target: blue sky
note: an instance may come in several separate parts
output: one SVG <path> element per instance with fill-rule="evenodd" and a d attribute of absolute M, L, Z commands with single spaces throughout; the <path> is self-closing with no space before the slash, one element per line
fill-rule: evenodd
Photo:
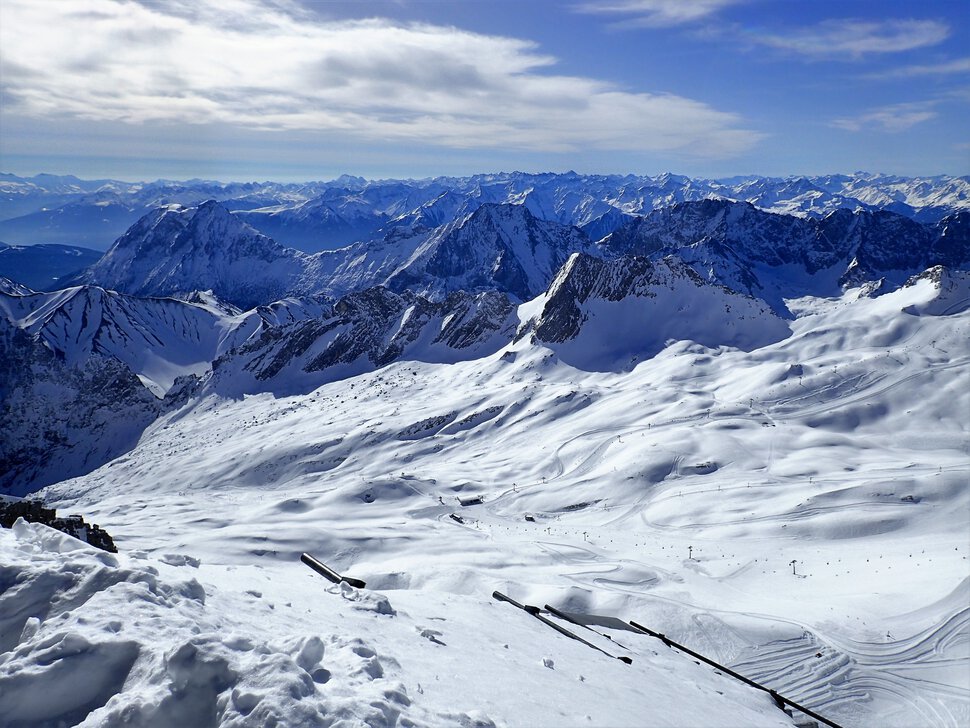
<path fill-rule="evenodd" d="M 655 174 L 666 170 L 698 176 L 819 174 L 862 170 L 912 175 L 970 174 L 970 2 L 960 1 L 611 0 L 0 0 L 0 170 L 28 175 L 42 171 L 115 178 L 320 179 L 348 173 L 372 177 L 413 177 L 509 170 Z"/>

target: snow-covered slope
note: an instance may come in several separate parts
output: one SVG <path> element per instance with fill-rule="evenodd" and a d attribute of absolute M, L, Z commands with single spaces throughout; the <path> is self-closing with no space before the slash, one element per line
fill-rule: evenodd
<path fill-rule="evenodd" d="M 205 305 L 185 303 L 171 299 L 148 299 L 129 296 L 85 285 L 51 293 L 38 293 L 24 296 L 0 295 L 0 312 L 9 322 L 42 344 L 59 360 L 71 367 L 93 355 L 115 358 L 121 362 L 160 398 L 179 376 L 203 373 L 225 347 L 225 340 L 236 322 L 222 312 Z"/>
<path fill-rule="evenodd" d="M 3 437 L 0 446 L 0 489 L 24 494 L 52 482 L 88 472 L 131 448 L 146 425 L 163 412 L 184 402 L 216 358 L 270 328 L 320 316 L 331 309 L 327 299 L 285 300 L 241 314 L 205 293 L 196 295 L 197 302 L 140 298 L 92 287 L 76 287 L 53 293 L 38 293 L 0 284 L 0 322 L 4 341 L 0 349 L 0 397 Z"/>
<path fill-rule="evenodd" d="M 450 595 L 426 601 L 333 587 L 297 564 L 279 574 L 240 566 L 233 575 L 184 555 L 104 554 L 47 528 L 18 522 L 12 530 L 0 530 L 0 550 L 5 556 L 3 572 L 12 585 L 0 595 L 0 711 L 9 725 L 262 726 L 453 726 L 546 725 L 679 726 L 724 724 L 724 715 L 741 726 L 782 728 L 792 724 L 767 695 L 731 683 L 639 635 L 624 635 L 636 658 L 632 666 L 608 659 L 550 630 L 539 631 L 530 615 L 479 599 Z"/>
<path fill-rule="evenodd" d="M 218 724 L 232 725 L 241 704 L 280 710 L 277 694 L 261 678 L 265 658 L 308 686 L 292 709 L 342 697 L 361 710 L 388 678 L 403 685 L 399 716 L 421 724 L 572 725 L 752 725 L 789 720 L 753 691 L 631 631 L 610 632 L 634 659 L 630 667 L 558 635 L 524 613 L 489 599 L 494 588 L 528 604 L 550 604 L 579 614 L 635 620 L 743 672 L 845 726 L 959 726 L 970 716 L 966 518 L 970 453 L 970 303 L 968 274 L 938 268 L 885 295 L 792 300 L 791 336 L 750 349 L 677 342 L 632 367 L 599 372 L 572 366 L 562 352 L 525 336 L 482 358 L 448 364 L 402 361 L 295 396 L 267 393 L 227 399 L 211 394 L 159 419 L 126 456 L 82 478 L 49 487 L 47 496 L 56 506 L 82 512 L 110 531 L 122 552 L 145 552 L 165 583 L 191 574 L 207 593 L 205 608 L 190 605 L 202 634 L 194 634 L 173 600 L 152 600 L 170 619 L 142 620 L 141 611 L 111 608 L 130 596 L 121 589 L 25 631 L 4 664 L 22 696 L 38 696 L 67 650 L 56 646 L 78 633 L 89 643 L 131 641 L 149 661 L 145 667 L 97 685 L 114 696 L 90 721 L 144 699 L 150 709 L 171 695 L 177 679 L 150 665 L 180 664 L 182 644 L 192 643 L 197 663 L 227 665 L 208 692 Z M 2 536 L 17 573 L 59 569 L 29 535 Z M 330 589 L 297 561 L 303 550 L 368 583 L 366 591 Z M 316 635 L 327 647 L 303 668 L 311 678 L 319 663 L 330 678 L 312 687 L 292 666 L 299 641 Z M 609 265 L 589 280 L 587 301 L 608 301 L 614 273 Z M 519 309 L 521 324 L 541 313 L 538 303 Z M 95 631 L 107 614 L 118 623 L 113 632 Z M 254 648 L 232 651 L 240 631 Z M 391 724 L 382 711 L 373 724 Z"/>

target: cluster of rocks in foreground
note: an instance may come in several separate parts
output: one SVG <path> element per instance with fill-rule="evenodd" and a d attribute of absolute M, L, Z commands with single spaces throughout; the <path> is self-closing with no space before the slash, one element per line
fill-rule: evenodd
<path fill-rule="evenodd" d="M 45 507 L 40 500 L 14 500 L 8 501 L 0 500 L 0 526 L 10 529 L 19 517 L 28 522 L 44 524 L 105 551 L 113 553 L 119 552 L 110 535 L 96 524 L 87 524 L 81 515 L 70 515 L 66 517 L 58 517 L 55 509 Z"/>

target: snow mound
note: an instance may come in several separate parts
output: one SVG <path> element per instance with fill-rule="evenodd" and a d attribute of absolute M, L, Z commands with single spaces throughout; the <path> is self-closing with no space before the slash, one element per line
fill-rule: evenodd
<path fill-rule="evenodd" d="M 329 725 L 346 721 L 348 725 L 392 726 L 411 703 L 403 687 L 386 677 L 378 654 L 362 639 L 315 635 L 290 635 L 275 641 L 257 641 L 234 629 L 231 612 L 207 606 L 207 590 L 195 579 L 166 579 L 148 562 L 105 554 L 49 528 L 19 520 L 11 530 L 0 531 L 0 545 L 5 557 L 0 573 L 0 712 L 4 726 L 73 725 L 206 726 Z M 387 599 L 360 599 L 359 606 L 381 613 Z M 331 691 L 321 688 L 332 681 L 340 686 Z"/>

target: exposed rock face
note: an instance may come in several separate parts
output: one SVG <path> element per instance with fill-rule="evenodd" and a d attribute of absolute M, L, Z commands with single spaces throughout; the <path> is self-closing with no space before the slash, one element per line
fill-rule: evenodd
<path fill-rule="evenodd" d="M 485 292 L 472 296 L 459 291 L 449 295 L 442 306 L 447 313 L 442 321 L 442 325 L 434 340 L 435 343 L 442 343 L 455 350 L 465 350 L 487 341 L 494 335 L 509 331 L 514 312 L 514 308 L 507 296 L 497 292 Z"/>
<path fill-rule="evenodd" d="M 560 271 L 550 288 L 548 296 L 534 330 L 537 340 L 552 343 L 561 343 L 577 337 L 585 320 L 582 307 L 590 298 L 597 298 L 607 301 L 618 301 L 628 296 L 653 296 L 657 294 L 650 289 L 651 276 L 655 270 L 653 264 L 645 257 L 633 256 L 607 261 L 588 255 L 575 254 Z"/>
<path fill-rule="evenodd" d="M 675 254 L 708 279 L 747 293 L 761 295 L 768 284 L 780 289 L 788 288 L 788 295 L 811 293 L 827 295 L 835 291 L 825 288 L 827 278 L 845 288 L 886 277 L 897 286 L 915 272 L 936 265 L 964 265 L 970 257 L 970 215 L 961 212 L 932 225 L 924 225 L 906 217 L 885 211 L 851 212 L 842 208 L 821 219 L 779 215 L 765 212 L 748 203 L 713 199 L 679 204 L 630 221 L 602 240 L 600 244 L 604 256 L 632 254 L 656 258 Z M 828 270 L 835 275 L 811 278 Z"/>
<path fill-rule="evenodd" d="M 935 226 L 939 234 L 933 242 L 933 247 L 929 255 L 929 260 L 938 260 L 940 265 L 953 269 L 965 269 L 970 268 L 970 211 L 964 210 L 945 217 Z"/>
<path fill-rule="evenodd" d="M 0 491 L 21 495 L 55 482 L 88 472 L 130 449 L 144 429 L 162 411 L 160 402 L 123 363 L 113 357 L 94 355 L 71 366 L 36 338 L 0 317 L 0 399 L 3 417 L 0 444 Z"/>
<path fill-rule="evenodd" d="M 531 332 L 534 340 L 553 347 L 563 360 L 581 368 L 606 369 L 626 366 L 640 358 L 652 356 L 664 348 L 669 340 L 690 340 L 712 347 L 725 345 L 751 349 L 782 339 L 791 333 L 786 322 L 772 312 L 765 302 L 704 280 L 691 267 L 672 256 L 655 262 L 643 257 L 629 256 L 605 260 L 576 253 L 559 273 L 548 292 L 539 315 L 528 324 L 524 332 Z"/>
<path fill-rule="evenodd" d="M 367 371 L 403 359 L 444 362 L 475 358 L 490 353 L 511 340 L 517 321 L 513 304 L 505 294 L 492 291 L 476 294 L 460 292 L 452 294 L 442 301 L 434 302 L 408 291 L 398 294 L 380 286 L 346 296 L 336 302 L 329 314 L 287 325 L 270 327 L 215 362 L 209 390 L 221 391 L 246 373 L 263 387 L 272 389 L 271 380 L 322 382 Z"/>

